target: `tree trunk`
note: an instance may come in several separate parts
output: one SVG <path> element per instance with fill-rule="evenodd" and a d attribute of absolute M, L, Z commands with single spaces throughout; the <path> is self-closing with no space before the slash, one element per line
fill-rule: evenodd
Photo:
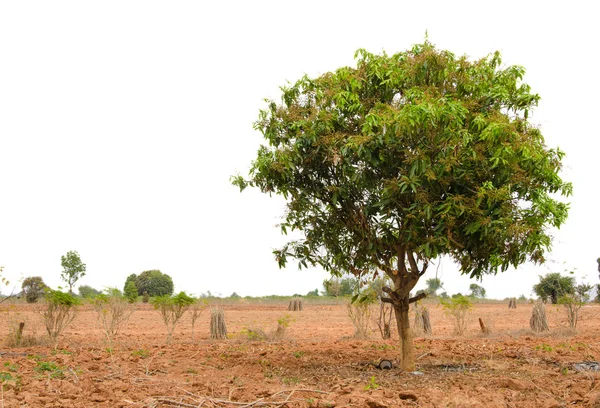
<path fill-rule="evenodd" d="M 395 313 L 397 326 L 400 339 L 401 351 L 402 354 L 401 359 L 401 366 L 402 370 L 410 372 L 415 370 L 415 362 L 413 344 L 413 335 L 409 320 L 409 297 L 406 296 L 400 300 L 399 304 L 394 303 L 393 305 Z"/>

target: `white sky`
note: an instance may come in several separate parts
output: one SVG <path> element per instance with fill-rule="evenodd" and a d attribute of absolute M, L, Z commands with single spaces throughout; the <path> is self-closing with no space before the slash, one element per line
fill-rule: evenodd
<path fill-rule="evenodd" d="M 482 281 L 490 297 L 529 295 L 539 273 L 577 268 L 579 277 L 597 284 L 596 257 L 600 257 L 597 178 L 600 174 L 598 115 L 598 42 L 600 31 L 593 2 L 503 2 L 301 1 L 178 2 L 134 1 L 76 1 L 0 1 L 0 263 L 10 279 L 40 275 L 50 286 L 60 286 L 60 257 L 70 250 L 78 250 L 89 271 L 79 284 L 122 287 L 128 274 L 156 268 L 172 276 L 177 290 L 248 295 L 305 293 L 321 286 L 326 273 L 314 270 L 298 271 L 294 265 L 280 271 L 270 251 L 285 241 L 275 226 L 282 211 L 282 201 L 250 190 L 242 194 L 228 182 L 237 171 L 245 176 L 262 138 L 251 128 L 266 97 L 279 97 L 278 87 L 305 74 L 315 76 L 352 63 L 356 48 L 394 53 L 423 40 L 426 29 L 437 47 L 478 58 L 500 49 L 506 65 L 517 64 L 527 67 L 526 80 L 543 99 L 532 120 L 541 126 L 549 147 L 558 145 L 567 152 L 565 177 L 575 184 L 568 224 L 555 233 L 555 246 L 546 267 L 527 266 Z M 470 281 L 446 261 L 441 278 L 448 293 L 467 292 Z M 434 276 L 435 267 L 425 277 Z"/>

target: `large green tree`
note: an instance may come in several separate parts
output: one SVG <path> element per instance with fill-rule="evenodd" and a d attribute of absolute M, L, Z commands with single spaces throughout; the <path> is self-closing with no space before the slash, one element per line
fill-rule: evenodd
<path fill-rule="evenodd" d="M 169 296 L 173 294 L 174 286 L 172 279 L 169 275 L 163 273 L 159 270 L 148 270 L 150 271 L 145 271 L 136 277 L 135 282 L 139 296 L 147 292 L 150 297 L 167 295 Z"/>
<path fill-rule="evenodd" d="M 540 281 L 533 286 L 533 291 L 542 301 L 547 302 L 548 300 L 553 304 L 557 304 L 559 299 L 563 296 L 567 295 L 571 295 L 575 293 L 575 278 L 572 276 L 564 276 L 559 273 L 549 273 L 544 276 L 539 276 Z"/>
<path fill-rule="evenodd" d="M 361 49 L 356 52 L 356 67 L 344 67 L 316 78 L 305 77 L 282 89 L 282 102 L 269 101 L 255 125 L 269 144 L 260 147 L 247 178 L 233 177 L 233 183 L 243 189 L 250 185 L 265 193 L 282 195 L 288 202 L 281 228 L 283 233 L 293 230 L 304 232 L 301 239 L 291 241 L 274 253 L 281 268 L 293 256 L 301 267 L 319 265 L 334 274 L 348 272 L 365 279 L 384 273 L 393 281 L 384 300 L 393 305 L 401 341 L 402 368 L 414 370 L 412 331 L 409 325 L 409 304 L 423 297 L 408 295 L 433 259 L 445 255 L 458 262 L 461 272 L 474 278 L 504 270 L 528 261 L 542 262 L 551 242 L 547 226 L 559 227 L 567 217 L 568 206 L 556 197 L 571 194 L 571 185 L 560 178 L 562 151 L 548 148 L 539 129 L 528 122 L 528 114 L 540 99 L 522 80 L 524 69 L 518 66 L 502 67 L 499 52 L 475 61 L 436 48 L 428 41 L 402 53 L 375 55 Z"/>
<path fill-rule="evenodd" d="M 35 303 L 38 299 L 43 297 L 48 286 L 43 281 L 42 277 L 38 276 L 33 277 L 29 277 L 23 280 L 22 285 L 22 289 L 23 295 L 28 303 Z"/>
<path fill-rule="evenodd" d="M 61 256 L 61 264 L 63 268 L 63 271 L 61 275 L 62 279 L 66 282 L 69 287 L 69 294 L 73 295 L 72 289 L 73 285 L 82 277 L 86 275 L 86 265 L 81 260 L 79 253 L 76 251 L 69 251 L 65 256 Z"/>

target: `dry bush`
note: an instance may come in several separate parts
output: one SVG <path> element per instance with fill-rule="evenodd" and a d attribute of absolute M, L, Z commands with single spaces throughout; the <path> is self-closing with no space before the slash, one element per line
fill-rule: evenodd
<path fill-rule="evenodd" d="M 134 307 L 129 300 L 122 295 L 118 289 L 109 289 L 108 294 L 104 295 L 100 295 L 95 298 L 93 302 L 93 306 L 98 315 L 98 321 L 109 344 L 112 345 L 114 338 L 130 317 L 134 311 Z"/>
<path fill-rule="evenodd" d="M 197 298 L 190 307 L 191 333 L 191 338 L 194 342 L 194 332 L 195 324 L 197 320 L 208 306 L 208 302 L 204 299 Z"/>
<path fill-rule="evenodd" d="M 575 333 L 578 321 L 580 320 L 579 312 L 585 303 L 578 294 L 572 295 L 568 294 L 561 296 L 558 300 L 558 304 L 562 306 L 567 318 L 568 325 L 573 335 Z"/>
<path fill-rule="evenodd" d="M 347 304 L 347 313 L 350 318 L 355 329 L 354 338 L 360 339 L 364 339 L 368 337 L 369 322 L 370 318 L 371 312 L 370 304 L 365 301 L 361 302 L 357 301 L 355 302 L 351 302 Z"/>
<path fill-rule="evenodd" d="M 381 335 L 382 339 L 386 340 L 391 338 L 391 322 L 393 315 L 393 308 L 391 304 L 383 302 L 379 299 L 375 315 L 372 320 L 377 326 Z"/>
<path fill-rule="evenodd" d="M 262 341 L 269 341 L 280 340 L 284 338 L 286 334 L 288 326 L 295 320 L 289 315 L 287 314 L 277 320 L 277 327 L 273 330 L 268 333 L 261 328 L 245 328 L 242 332 L 249 340 Z"/>
<path fill-rule="evenodd" d="M 46 342 L 41 337 L 37 335 L 37 331 L 38 327 L 37 322 L 18 312 L 14 305 L 10 305 L 2 309 L 2 313 L 4 316 L 3 320 L 7 322 L 8 330 L 8 334 L 5 340 L 6 347 L 27 347 L 44 344 Z"/>

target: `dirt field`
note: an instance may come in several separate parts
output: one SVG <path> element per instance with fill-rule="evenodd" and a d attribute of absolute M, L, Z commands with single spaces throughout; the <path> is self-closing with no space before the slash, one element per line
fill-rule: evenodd
<path fill-rule="evenodd" d="M 344 305 L 306 305 L 302 312 L 287 312 L 287 305 L 238 304 L 223 306 L 230 339 L 216 342 L 209 339 L 209 312 L 205 312 L 196 323 L 196 339 L 192 342 L 189 319 L 177 326 L 172 344 L 165 344 L 166 330 L 158 314 L 147 305 L 139 305 L 111 350 L 104 340 L 93 309 L 83 310 L 61 339 L 56 349 L 49 345 L 23 348 L 2 347 L 0 353 L 0 378 L 4 383 L 0 407 L 261 407 L 389 407 L 408 406 L 431 407 L 525 407 L 600 406 L 600 371 L 588 370 L 599 366 L 575 366 L 579 362 L 600 360 L 599 330 L 600 326 L 599 306 L 585 306 L 577 335 L 568 336 L 563 310 L 547 306 L 550 333 L 538 336 L 529 330 L 531 304 L 519 304 L 517 310 L 509 310 L 506 304 L 477 304 L 471 314 L 467 333 L 461 337 L 452 336 L 452 322 L 439 306 L 429 305 L 434 336 L 416 338 L 417 373 L 406 373 L 397 368 L 382 371 L 374 365 L 382 359 L 396 360 L 399 354 L 395 332 L 392 340 L 383 341 L 375 331 L 368 340 L 352 340 L 353 329 Z M 41 321 L 30 305 L 17 305 L 0 320 L 0 335 L 7 337 L 10 322 L 26 321 L 25 334 L 36 328 L 38 338 L 42 335 Z M 293 319 L 282 341 L 250 341 L 246 329 L 261 328 L 267 332 L 277 327 L 277 320 L 288 313 Z M 492 327 L 492 335 L 483 336 L 476 321 L 480 316 Z"/>

